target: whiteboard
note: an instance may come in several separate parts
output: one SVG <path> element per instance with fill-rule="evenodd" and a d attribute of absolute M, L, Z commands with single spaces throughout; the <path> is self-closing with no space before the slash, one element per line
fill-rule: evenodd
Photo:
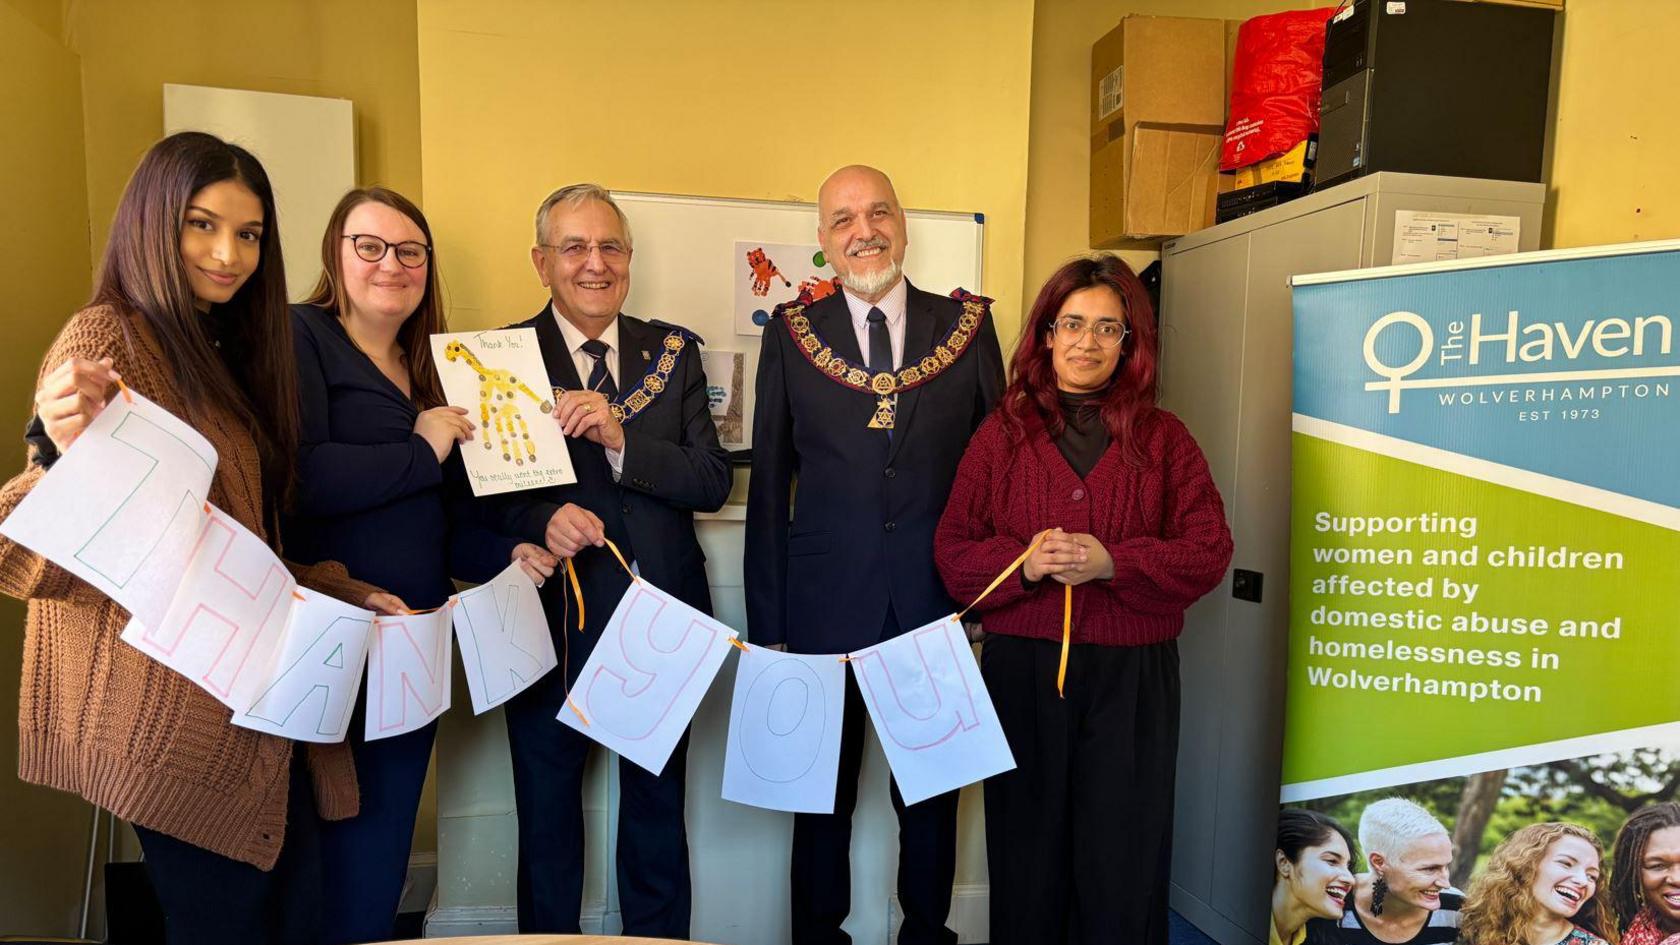
<path fill-rule="evenodd" d="M 612 193 L 630 221 L 634 248 L 626 313 L 644 318 L 656 318 L 688 328 L 702 337 L 712 360 L 724 352 L 740 352 L 744 382 L 739 393 L 742 438 L 724 445 L 734 448 L 749 447 L 760 336 L 757 326 L 744 330 L 737 315 L 739 284 L 748 270 L 738 244 L 816 247 L 817 211 L 815 203 L 761 201 L 625 192 Z M 915 287 L 941 295 L 960 287 L 983 295 L 983 214 L 906 209 L 908 246 L 903 269 Z M 759 304 L 765 310 L 793 292 L 780 280 L 772 279 L 773 289 Z M 776 263 L 793 274 L 795 264 L 810 260 L 784 259 Z"/>
<path fill-rule="evenodd" d="M 320 244 L 332 211 L 342 196 L 356 185 L 356 146 L 353 107 L 351 100 L 172 84 L 163 85 L 165 135 L 188 130 L 211 133 L 251 151 L 263 165 L 273 189 L 281 230 L 288 299 L 299 301 L 312 290 L 321 273 Z"/>

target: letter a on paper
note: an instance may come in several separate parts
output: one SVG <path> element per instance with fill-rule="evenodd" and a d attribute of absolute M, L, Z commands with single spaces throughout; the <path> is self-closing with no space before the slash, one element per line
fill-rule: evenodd
<path fill-rule="evenodd" d="M 233 724 L 301 741 L 338 742 L 346 737 L 365 662 L 374 613 L 307 590 L 298 591 L 304 600 L 294 602 L 269 683 L 247 711 L 234 713 Z"/>
<path fill-rule="evenodd" d="M 475 714 L 481 714 L 518 694 L 557 665 L 557 656 L 537 588 L 529 576 L 515 562 L 489 582 L 457 595 L 453 621 Z"/>
<path fill-rule="evenodd" d="M 833 813 L 844 706 L 845 666 L 836 655 L 803 655 L 777 652 L 750 645 L 738 660 L 721 795 L 729 801 L 775 810 L 815 813 Z"/>
<path fill-rule="evenodd" d="M 585 665 L 571 694 L 587 721 L 580 720 L 570 704 L 559 712 L 559 720 L 656 775 L 660 773 L 731 647 L 734 631 L 639 578 L 626 591 Z"/>
<path fill-rule="evenodd" d="M 1014 768 L 1015 763 L 961 625 L 954 617 L 949 617 L 848 655 L 865 703 L 905 803 L 914 803 Z"/>
<path fill-rule="evenodd" d="M 136 393 L 131 402 L 116 396 L 0 527 L 1 532 L 86 581 L 130 612 L 132 618 L 145 626 L 160 623 L 183 576 L 206 515 L 204 508 L 217 457 L 210 444 L 187 424 Z"/>
<path fill-rule="evenodd" d="M 369 646 L 365 737 L 368 741 L 399 735 L 415 730 L 441 715 L 450 706 L 451 674 L 451 616 L 448 606 L 425 614 L 375 617 Z"/>

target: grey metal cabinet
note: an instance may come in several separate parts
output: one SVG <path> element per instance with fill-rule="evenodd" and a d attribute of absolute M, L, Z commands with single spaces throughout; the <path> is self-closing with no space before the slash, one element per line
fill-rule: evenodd
<path fill-rule="evenodd" d="M 1164 244 L 1160 382 L 1162 405 L 1182 418 L 1203 449 L 1225 504 L 1235 543 L 1233 567 L 1264 575 L 1260 601 L 1234 599 L 1229 581 L 1189 610 L 1180 646 L 1183 692 L 1171 898 L 1173 908 L 1223 945 L 1264 945 L 1269 897 L 1281 758 L 1288 617 L 1292 321 L 1289 276 L 1386 264 L 1392 259 L 1396 211 L 1405 210 L 1514 216 L 1521 220 L 1520 249 L 1537 249 L 1545 191 L 1542 184 L 1379 173 Z"/>

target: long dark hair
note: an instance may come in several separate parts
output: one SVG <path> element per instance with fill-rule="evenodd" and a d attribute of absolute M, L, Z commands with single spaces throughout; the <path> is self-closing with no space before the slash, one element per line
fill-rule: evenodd
<path fill-rule="evenodd" d="M 1640 876 L 1641 866 L 1650 837 L 1658 830 L 1680 826 L 1680 803 L 1671 801 L 1646 805 L 1630 816 L 1619 829 L 1614 842 L 1609 882 L 1610 901 L 1621 928 L 1623 932 L 1644 905 Z"/>
<path fill-rule="evenodd" d="M 1285 808 L 1279 812 L 1277 831 L 1276 850 L 1282 853 L 1289 862 L 1299 864 L 1302 852 L 1308 848 L 1323 846 L 1328 843 L 1332 835 L 1340 835 L 1349 850 L 1349 868 L 1357 856 L 1357 846 L 1349 830 L 1334 819 L 1322 813 L 1300 808 Z"/>
<path fill-rule="evenodd" d="M 214 404 L 231 412 L 248 429 L 258 448 L 266 490 L 280 503 L 291 493 L 299 425 L 295 361 L 277 216 L 271 185 L 259 161 L 249 151 L 203 132 L 180 132 L 158 141 L 143 157 L 129 181 L 114 216 L 91 302 L 136 311 L 163 348 L 166 369 L 188 412 L 201 418 Z M 209 316 L 228 325 L 228 339 L 238 353 L 233 372 L 218 353 L 203 314 L 199 313 L 179 247 L 190 199 L 206 187 L 229 180 L 244 184 L 259 199 L 263 213 L 257 268 L 228 302 L 213 307 Z"/>
<path fill-rule="evenodd" d="M 1011 380 L 999 405 L 1003 424 L 1011 440 L 1020 441 L 1034 423 L 1043 425 L 1053 437 L 1064 428 L 1051 349 L 1054 321 L 1069 296 L 1080 290 L 1100 286 L 1111 289 L 1121 301 L 1130 332 L 1123 342 L 1121 359 L 1101 402 L 1101 416 L 1112 439 L 1120 445 L 1124 459 L 1134 465 L 1141 465 L 1145 458 L 1135 435 L 1141 418 L 1154 408 L 1156 397 L 1157 341 L 1155 316 L 1146 288 L 1127 265 L 1111 253 L 1073 260 L 1056 271 L 1041 289 L 1024 324 L 1011 363 Z"/>
<path fill-rule="evenodd" d="M 304 304 L 321 306 L 341 318 L 349 308 L 341 266 L 344 231 L 348 215 L 359 205 L 371 202 L 389 206 L 410 219 L 423 233 L 428 246 L 434 245 L 429 223 L 416 205 L 398 192 L 380 186 L 352 189 L 340 200 L 329 219 L 322 241 L 322 275 Z M 414 400 L 421 409 L 443 406 L 445 399 L 432 357 L 430 335 L 448 331 L 442 303 L 435 250 L 429 258 L 425 289 L 418 307 L 404 322 L 396 336 L 408 369 Z"/>

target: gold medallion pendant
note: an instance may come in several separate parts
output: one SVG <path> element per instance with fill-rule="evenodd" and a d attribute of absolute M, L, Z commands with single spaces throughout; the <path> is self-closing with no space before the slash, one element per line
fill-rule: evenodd
<path fill-rule="evenodd" d="M 786 327 L 798 351 L 820 372 L 846 387 L 875 396 L 876 405 L 867 428 L 891 430 L 895 427 L 897 393 L 925 384 L 941 374 L 958 360 L 975 338 L 983 319 L 989 316 L 990 299 L 958 289 L 951 296 L 962 303 L 963 310 L 946 334 L 928 354 L 896 371 L 873 374 L 835 354 L 830 346 L 812 330 L 809 320 L 803 313 L 806 306 L 797 302 L 783 303 L 774 313 Z"/>

